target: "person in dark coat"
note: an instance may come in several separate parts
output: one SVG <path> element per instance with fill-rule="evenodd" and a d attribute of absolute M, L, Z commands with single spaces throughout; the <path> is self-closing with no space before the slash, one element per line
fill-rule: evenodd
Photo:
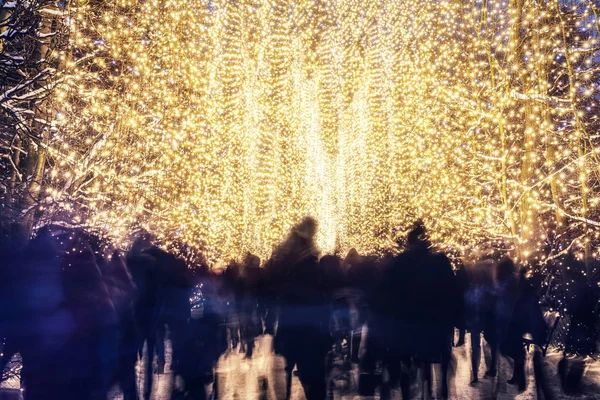
<path fill-rule="evenodd" d="M 260 316 L 260 311 L 259 304 L 261 300 L 259 297 L 261 279 L 260 258 L 251 254 L 247 254 L 244 261 L 242 270 L 240 274 L 238 289 L 238 297 L 236 301 L 238 308 L 240 327 L 241 346 L 240 351 L 244 352 L 246 358 L 251 358 L 253 353 L 255 340 L 258 335 L 262 333 L 262 322 Z"/>
<path fill-rule="evenodd" d="M 481 359 L 481 336 L 486 326 L 486 322 L 492 313 L 493 300 L 493 281 L 492 274 L 494 265 L 491 260 L 483 260 L 478 262 L 469 269 L 468 277 L 469 277 L 468 285 L 464 294 L 464 303 L 465 323 L 466 329 L 471 333 L 471 350 L 472 384 L 476 384 L 479 381 L 478 376 L 479 367 Z"/>
<path fill-rule="evenodd" d="M 215 367 L 220 356 L 227 346 L 223 320 L 213 307 L 214 294 L 210 284 L 205 280 L 202 304 L 192 304 L 192 312 L 186 324 L 183 346 L 186 352 L 182 356 L 180 370 L 185 385 L 186 399 L 193 400 L 202 400 L 207 399 L 206 385 L 215 382 L 213 390 L 214 398 L 218 398 L 214 373 Z"/>
<path fill-rule="evenodd" d="M 351 322 L 352 333 L 351 340 L 351 360 L 354 362 L 359 362 L 359 351 L 361 343 L 364 342 L 362 335 L 367 323 L 370 312 L 369 308 L 373 289 L 378 279 L 377 274 L 378 271 L 375 257 L 360 257 L 360 263 L 357 259 L 347 270 L 347 281 L 350 291 L 348 298 L 350 304 L 352 317 Z"/>
<path fill-rule="evenodd" d="M 417 272 L 417 285 L 418 289 L 416 306 L 419 311 L 417 319 L 420 334 L 417 338 L 416 357 L 422 364 L 424 380 L 426 381 L 428 391 L 431 386 L 431 363 L 440 363 L 442 371 L 442 398 L 448 398 L 448 375 L 451 357 L 451 351 L 455 319 L 458 301 L 454 275 L 450 261 L 443 253 L 432 253 L 427 261 Z"/>
<path fill-rule="evenodd" d="M 343 357 L 348 355 L 342 352 L 344 339 L 347 343 L 349 339 L 350 322 L 349 307 L 344 291 L 346 284 L 346 279 L 340 258 L 334 255 L 326 255 L 320 259 L 321 269 L 324 275 L 323 282 L 323 286 L 325 293 L 330 305 L 330 330 L 332 334 L 336 353 Z"/>
<path fill-rule="evenodd" d="M 223 284 L 221 287 L 220 294 L 226 309 L 227 315 L 227 326 L 231 350 L 237 349 L 241 342 L 240 321 L 240 308 L 238 303 L 237 303 L 240 298 L 240 283 L 241 265 L 235 261 L 231 261 L 223 272 L 222 276 L 221 276 Z M 240 345 L 240 352 L 243 352 L 243 350 Z"/>
<path fill-rule="evenodd" d="M 398 381 L 404 398 L 410 398 L 410 383 L 412 360 L 417 355 L 422 317 L 418 308 L 420 286 L 417 285 L 420 272 L 430 262 L 431 256 L 429 249 L 431 245 L 426 236 L 425 228 L 421 222 L 417 222 L 408 234 L 406 250 L 397 256 L 383 272 L 379 289 L 379 299 L 377 308 L 382 320 L 382 330 L 385 334 L 385 345 L 387 349 L 386 364 L 390 377 L 390 385 L 394 386 Z"/>
<path fill-rule="evenodd" d="M 526 278 L 527 269 L 523 268 L 520 273 L 518 283 L 517 296 L 512 316 L 506 331 L 502 345 L 502 352 L 513 359 L 513 376 L 507 383 L 517 385 L 519 392 L 525 391 L 526 387 L 525 360 L 526 355 L 525 350 L 524 339 L 527 335 L 532 338 L 532 342 L 539 347 L 543 347 L 545 343 L 547 334 L 547 327 L 540 308 L 538 295 L 530 280 Z M 540 385 L 541 381 L 536 383 Z"/>
<path fill-rule="evenodd" d="M 71 237 L 62 258 L 62 281 L 65 292 L 66 305 L 74 314 L 76 325 L 76 331 L 69 344 L 69 362 L 67 368 L 72 375 L 73 383 L 70 389 L 71 399 L 102 399 L 106 397 L 116 370 L 119 348 L 119 337 L 118 316 L 97 262 L 97 257 L 90 244 L 90 237 L 77 229 Z"/>
<path fill-rule="evenodd" d="M 321 286 L 321 276 L 314 239 L 317 227 L 316 221 L 311 218 L 305 218 L 300 224 L 294 227 L 288 238 L 275 254 L 275 262 L 280 263 L 283 273 L 280 283 L 280 309 L 277 332 L 275 337 L 280 353 L 285 358 L 286 386 L 286 398 L 290 399 L 292 371 L 296 365 L 298 374 L 308 400 L 324 399 L 326 391 L 325 375 L 326 371 L 326 355 L 331 345 L 328 326 L 328 313 L 327 302 Z"/>
<path fill-rule="evenodd" d="M 118 320 L 119 348 L 117 364 L 116 379 L 119 383 L 123 392 L 123 396 L 125 400 L 133 400 L 137 399 L 135 367 L 137 360 L 137 342 L 136 329 L 134 315 L 134 303 L 136 292 L 136 288 L 123 259 L 120 255 L 118 251 L 115 250 L 110 258 L 102 260 L 99 265 L 104 281 L 116 311 Z"/>
<path fill-rule="evenodd" d="M 559 362 L 559 374 L 564 391 L 569 394 L 579 392 L 581 388 L 581 382 L 585 368 L 584 357 L 590 355 L 595 352 L 597 332 L 596 325 L 598 318 L 598 311 L 599 291 L 598 286 L 589 281 L 585 272 L 586 268 L 584 263 L 576 259 L 574 255 L 568 254 L 564 261 L 561 268 L 565 309 L 570 318 L 569 330 L 567 334 L 563 359 Z"/>
<path fill-rule="evenodd" d="M 514 262 L 509 258 L 505 257 L 496 264 L 494 277 L 493 316 L 490 321 L 491 323 L 486 331 L 486 338 L 491 347 L 491 365 L 489 369 L 486 373 L 486 376 L 497 376 L 498 356 L 504 340 L 505 340 L 516 302 L 518 293 L 518 281 Z"/>
<path fill-rule="evenodd" d="M 264 323 L 264 333 L 267 335 L 274 335 L 278 312 L 279 281 L 282 275 L 282 267 L 280 263 L 276 263 L 274 259 L 270 258 L 264 263 L 262 274 L 261 287 L 262 301 L 260 305 L 260 313 Z M 277 348 L 273 349 L 277 352 Z"/>
<path fill-rule="evenodd" d="M 137 333 L 137 347 L 140 358 L 145 344 L 147 345 L 147 356 L 142 368 L 144 377 L 143 397 L 148 400 L 151 394 L 153 379 L 152 363 L 156 346 L 157 336 L 156 332 L 159 322 L 160 298 L 159 299 L 160 275 L 158 260 L 148 251 L 153 247 L 147 238 L 141 237 L 135 240 L 126 258 L 126 263 L 137 289 L 134 304 L 134 314 Z"/>
<path fill-rule="evenodd" d="M 171 370 L 176 374 L 178 374 L 179 363 L 183 353 L 186 351 L 183 344 L 185 333 L 185 326 L 190 316 L 190 308 L 191 282 L 188 269 L 184 260 L 171 253 L 163 252 L 155 256 L 159 261 L 161 281 L 159 288 L 159 294 L 161 307 L 159 315 L 159 326 L 163 327 L 166 325 L 169 329 L 172 350 L 171 357 Z M 164 348 L 164 338 L 161 346 Z"/>
<path fill-rule="evenodd" d="M 465 294 L 469 284 L 469 280 L 467 272 L 463 262 L 459 259 L 457 268 L 455 272 L 456 282 L 457 298 L 458 300 L 456 326 L 459 332 L 458 340 L 455 345 L 456 347 L 460 347 L 464 345 L 465 341 L 466 324 L 465 317 Z"/>
<path fill-rule="evenodd" d="M 21 385 L 24 390 L 24 400 L 71 399 L 72 370 L 64 365 L 71 353 L 70 345 L 77 326 L 73 313 L 66 305 L 66 296 L 62 281 L 62 243 L 66 244 L 68 235 L 63 239 L 57 239 L 57 233 L 50 227 L 43 227 L 26 246 L 19 260 L 19 272 L 11 276 L 11 292 L 2 292 L 2 299 L 10 299 L 12 305 L 3 312 L 11 311 L 2 321 L 4 332 L 9 332 L 7 340 L 11 340 L 11 348 L 22 355 Z"/>
<path fill-rule="evenodd" d="M 370 257 L 366 257 L 362 260 L 359 272 L 360 279 L 354 282 L 354 288 L 359 290 L 360 297 L 357 303 L 359 314 L 360 339 L 358 355 L 359 359 L 359 372 L 358 391 L 360 396 L 374 396 L 376 387 L 380 380 L 377 368 L 377 364 L 384 361 L 386 349 L 385 325 L 381 317 L 380 308 L 380 300 L 378 290 L 382 269 L 381 260 L 377 261 Z"/>

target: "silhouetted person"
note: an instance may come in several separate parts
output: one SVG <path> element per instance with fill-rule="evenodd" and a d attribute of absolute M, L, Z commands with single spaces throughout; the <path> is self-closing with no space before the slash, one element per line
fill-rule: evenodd
<path fill-rule="evenodd" d="M 216 391 L 217 385 L 215 381 L 214 370 L 219 357 L 226 347 L 226 341 L 222 318 L 213 308 L 214 291 L 209 282 L 203 285 L 204 300 L 202 305 L 193 305 L 191 315 L 185 326 L 185 333 L 183 346 L 185 351 L 181 359 L 181 375 L 184 381 L 186 394 L 186 399 L 195 400 L 202 400 L 208 398 L 206 391 L 206 385 L 214 382 L 214 398 L 218 398 Z"/>
<path fill-rule="evenodd" d="M 374 257 L 361 257 L 359 262 L 356 261 L 350 265 L 347 271 L 347 280 L 350 290 L 348 298 L 351 310 L 351 326 L 352 330 L 351 341 L 351 360 L 354 362 L 359 362 L 359 351 L 362 340 L 363 329 L 367 322 L 369 315 L 370 296 L 377 279 L 377 272 L 376 261 Z"/>
<path fill-rule="evenodd" d="M 67 307 L 73 312 L 76 324 L 76 330 L 69 345 L 69 362 L 66 368 L 70 370 L 73 381 L 70 390 L 70 396 L 74 399 L 105 399 L 114 375 L 119 351 L 118 317 L 101 273 L 97 263 L 97 256 L 92 249 L 87 235 L 77 230 L 72 235 L 62 259 L 62 280 L 65 293 Z"/>
<path fill-rule="evenodd" d="M 229 335 L 230 345 L 232 350 L 236 350 L 241 341 L 240 322 L 240 316 L 237 301 L 240 297 L 240 282 L 241 266 L 237 262 L 233 261 L 226 267 L 221 277 L 224 284 L 221 287 L 220 295 L 224 301 L 224 305 L 226 306 L 227 318 L 227 327 Z"/>
<path fill-rule="evenodd" d="M 469 283 L 468 274 L 462 261 L 459 261 L 459 265 L 455 272 L 457 296 L 458 302 L 456 327 L 459 332 L 459 337 L 455 346 L 460 347 L 464 345 L 465 341 L 466 324 L 465 317 L 465 299 L 464 299 Z"/>
<path fill-rule="evenodd" d="M 117 352 L 114 356 L 105 351 L 104 358 L 108 355 L 112 358 L 105 360 L 105 364 L 115 365 L 113 375 L 105 377 L 110 385 L 118 381 L 124 394 L 125 400 L 137 398 L 135 381 L 136 345 L 136 331 L 133 305 L 136 290 L 135 286 L 124 261 L 108 240 L 86 232 L 85 236 L 94 255 L 96 263 L 102 276 L 102 280 L 115 310 L 117 322 L 114 330 L 109 330 L 102 333 L 102 341 L 106 344 L 112 341 L 117 343 Z"/>
<path fill-rule="evenodd" d="M 358 306 L 359 316 L 360 339 L 358 352 L 359 368 L 360 372 L 358 386 L 359 395 L 366 396 L 373 396 L 379 379 L 377 373 L 377 364 L 384 359 L 386 342 L 384 332 L 385 327 L 377 311 L 379 302 L 378 285 L 380 281 L 381 267 L 380 263 L 372 257 L 364 257 L 357 271 L 358 275 L 354 277 L 359 279 L 353 283 L 354 289 L 358 289 L 360 294 Z"/>
<path fill-rule="evenodd" d="M 116 378 L 122 389 L 125 400 L 132 400 L 137 399 L 137 395 L 135 369 L 137 358 L 137 342 L 136 329 L 134 315 L 134 304 L 136 292 L 136 288 L 123 260 L 118 252 L 114 251 L 110 260 L 104 260 L 99 264 L 103 279 L 108 291 L 116 311 L 118 320 L 119 350 L 117 364 Z"/>
<path fill-rule="evenodd" d="M 579 261 L 569 254 L 564 260 L 562 268 L 562 278 L 565 307 L 570 318 L 570 322 L 565 344 L 564 356 L 559 365 L 559 374 L 563 388 L 566 393 L 575 393 L 579 391 L 585 367 L 584 357 L 595 352 L 595 345 L 596 331 L 595 326 L 598 316 L 596 312 L 598 300 L 598 286 L 590 283 L 584 274 L 585 268 L 584 263 Z M 571 355 L 577 355 L 570 359 Z"/>
<path fill-rule="evenodd" d="M 539 298 L 530 280 L 526 279 L 526 269 L 522 268 L 518 281 L 518 290 L 513 313 L 502 344 L 502 349 L 505 354 L 513 359 L 513 376 L 507 383 L 517 385 L 519 392 L 526 390 L 525 359 L 526 355 L 524 345 L 524 337 L 528 336 L 532 338 L 532 342 L 539 347 L 543 347 L 547 334 L 547 328 L 539 304 Z M 538 385 L 543 382 L 537 382 Z"/>
<path fill-rule="evenodd" d="M 144 379 L 143 397 L 148 400 L 151 396 L 153 377 L 152 365 L 157 337 L 156 330 L 159 322 L 160 300 L 159 296 L 160 276 L 158 261 L 149 251 L 152 247 L 147 238 L 139 238 L 133 244 L 131 249 L 126 258 L 127 265 L 137 289 L 134 305 L 134 315 L 138 334 L 137 347 L 140 357 L 145 343 L 147 350 L 147 356 L 142 368 Z"/>
<path fill-rule="evenodd" d="M 2 299 L 10 298 L 11 306 L 3 312 L 8 312 L 1 321 L 10 334 L 7 338 L 13 350 L 21 353 L 23 364 L 21 375 L 21 386 L 25 388 L 24 396 L 26 400 L 59 399 L 70 399 L 71 370 L 64 368 L 70 352 L 69 345 L 76 329 L 75 319 L 72 312 L 66 306 L 66 297 L 62 282 L 61 243 L 53 235 L 52 229 L 45 227 L 26 246 L 19 261 L 19 272 L 13 275 L 9 292 L 2 292 Z"/>
<path fill-rule="evenodd" d="M 323 287 L 330 306 L 330 315 L 329 322 L 331 335 L 332 334 L 336 353 L 347 359 L 348 354 L 343 354 L 343 341 L 349 342 L 349 338 L 350 322 L 349 307 L 346 297 L 345 289 L 346 285 L 346 279 L 340 258 L 334 255 L 326 255 L 320 259 L 321 269 L 323 276 Z"/>
<path fill-rule="evenodd" d="M 399 254 L 387 269 L 383 273 L 379 290 L 380 298 L 378 309 L 382 316 L 382 329 L 385 333 L 385 345 L 387 349 L 386 364 L 390 377 L 389 385 L 394 386 L 399 382 L 403 398 L 410 398 L 410 373 L 413 358 L 416 354 L 420 331 L 420 314 L 418 308 L 418 292 L 420 288 L 417 284 L 420 271 L 429 263 L 431 256 L 429 250 L 430 244 L 425 236 L 425 228 L 420 224 L 416 224 L 407 236 L 407 248 L 403 253 Z"/>
<path fill-rule="evenodd" d="M 349 355 L 352 362 L 357 362 L 360 342 L 361 341 L 360 330 L 366 316 L 364 312 L 360 315 L 361 304 L 363 304 L 363 294 L 360 287 L 360 275 L 359 271 L 362 269 L 363 259 L 355 248 L 351 248 L 343 261 L 342 267 L 344 271 L 346 282 L 346 287 L 344 291 L 345 295 L 345 299 L 348 304 L 349 318 L 348 336 L 349 342 Z"/>
<path fill-rule="evenodd" d="M 241 272 L 239 285 L 237 302 L 239 313 L 240 328 L 241 346 L 240 351 L 244 353 L 248 359 L 253 355 L 255 337 L 262 333 L 262 322 L 260 316 L 260 308 L 259 310 L 261 275 L 260 262 L 260 258 L 249 253 L 244 260 L 244 266 Z"/>
<path fill-rule="evenodd" d="M 491 365 L 489 370 L 487 371 L 486 376 L 496 376 L 498 363 L 498 358 L 500 347 L 505 339 L 513 313 L 518 291 L 516 269 L 513 261 L 509 258 L 502 258 L 496 265 L 495 271 L 494 302 L 492 323 L 489 329 L 489 341 L 491 348 Z"/>
<path fill-rule="evenodd" d="M 471 336 L 471 354 L 472 384 L 478 383 L 478 374 L 481 357 L 481 335 L 486 327 L 486 322 L 492 316 L 493 298 L 493 281 L 492 274 L 494 266 L 492 261 L 481 260 L 469 269 L 469 278 L 468 285 L 464 294 L 465 325 Z"/>
<path fill-rule="evenodd" d="M 294 228 L 287 239 L 275 254 L 275 262 L 280 263 L 283 272 L 280 283 L 280 311 L 276 338 L 281 355 L 285 358 L 286 386 L 286 398 L 290 399 L 292 372 L 296 365 L 299 377 L 308 400 L 324 399 L 326 390 L 325 379 L 325 358 L 331 343 L 329 339 L 327 303 L 324 293 L 320 285 L 321 276 L 314 239 L 316 231 L 316 221 L 310 218 L 306 218 Z"/>
<path fill-rule="evenodd" d="M 159 326 L 168 326 L 170 335 L 172 352 L 171 357 L 171 368 L 177 375 L 180 360 L 184 352 L 186 351 L 183 345 L 185 333 L 185 326 L 190 316 L 190 305 L 191 283 L 186 263 L 181 258 L 177 257 L 170 253 L 162 252 L 160 258 L 157 254 L 161 273 L 160 298 L 161 310 L 159 320 Z M 164 338 L 162 343 L 164 347 Z"/>
<path fill-rule="evenodd" d="M 276 263 L 274 259 L 272 258 L 265 262 L 262 273 L 261 292 L 262 292 L 261 315 L 264 320 L 264 333 L 267 335 L 274 335 L 278 312 L 279 283 L 282 276 L 282 267 L 280 263 Z M 279 350 L 275 347 L 276 352 Z"/>
<path fill-rule="evenodd" d="M 452 345 L 457 305 L 455 278 L 449 259 L 443 254 L 438 253 L 430 256 L 428 261 L 417 272 L 417 307 L 419 311 L 420 336 L 417 342 L 417 357 L 422 363 L 424 377 L 428 384 L 428 390 L 431 386 L 431 363 L 440 363 L 442 371 L 442 398 L 448 398 L 448 370 L 450 363 Z"/>

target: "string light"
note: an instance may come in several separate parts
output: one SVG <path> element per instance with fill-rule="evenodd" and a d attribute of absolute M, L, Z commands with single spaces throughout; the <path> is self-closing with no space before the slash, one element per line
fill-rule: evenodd
<path fill-rule="evenodd" d="M 50 148 L 55 161 L 48 201 L 79 217 L 82 224 L 104 228 L 119 239 L 127 236 L 133 226 L 142 226 L 167 241 L 178 241 L 203 250 L 210 259 L 228 259 L 250 251 L 264 258 L 302 216 L 313 215 L 320 223 L 318 242 L 324 251 L 356 249 L 363 254 L 390 247 L 398 235 L 418 217 L 431 228 L 433 241 L 460 248 L 493 238 L 514 242 L 521 257 L 538 257 L 547 242 L 576 229 L 575 237 L 597 238 L 598 149 L 591 131 L 596 128 L 598 17 L 591 1 L 547 2 L 493 0 L 472 2 L 403 0 L 392 1 L 276 0 L 118 0 L 100 5 L 88 0 L 69 1 L 70 44 L 62 56 L 64 81 L 55 93 L 56 127 Z M 585 249 L 598 253 L 588 240 Z"/>

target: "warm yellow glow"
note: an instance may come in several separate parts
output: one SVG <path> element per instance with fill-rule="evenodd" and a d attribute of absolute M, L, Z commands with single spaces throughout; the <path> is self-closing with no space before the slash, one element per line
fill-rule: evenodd
<path fill-rule="evenodd" d="M 70 49 L 65 55 L 65 78 L 56 95 L 59 112 L 51 150 L 56 161 L 51 193 L 54 202 L 72 206 L 88 225 L 108 228 L 117 238 L 126 236 L 133 226 L 143 226 L 168 241 L 179 240 L 202 249 L 213 259 L 229 258 L 250 251 L 265 257 L 293 224 L 309 214 L 320 222 L 318 243 L 324 251 L 355 247 L 361 252 L 373 252 L 390 246 L 401 230 L 420 217 L 432 229 L 434 241 L 462 247 L 490 238 L 515 239 L 522 251 L 533 254 L 569 224 L 583 234 L 598 226 L 593 220 L 600 197 L 598 186 L 598 153 L 590 131 L 598 88 L 593 76 L 593 52 L 578 50 L 598 47 L 598 21 L 589 1 L 573 1 L 578 11 L 558 9 L 559 1 L 539 2 L 524 0 L 451 1 L 395 0 L 386 1 L 330 0 L 114 0 L 102 4 L 87 0 L 69 1 Z M 589 36 L 577 36 L 586 23 Z"/>

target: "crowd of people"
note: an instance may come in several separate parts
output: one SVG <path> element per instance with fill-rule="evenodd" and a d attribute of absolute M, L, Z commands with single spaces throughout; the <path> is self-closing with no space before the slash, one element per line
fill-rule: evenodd
<path fill-rule="evenodd" d="M 403 251 L 380 258 L 361 256 L 353 249 L 343 258 L 337 255 L 320 256 L 315 241 L 317 226 L 313 219 L 306 218 L 294 228 L 268 261 L 251 254 L 223 268 L 210 268 L 202 263 L 191 264 L 154 244 L 146 234 L 138 236 L 124 255 L 104 240 L 83 230 L 51 225 L 40 229 L 32 240 L 15 228 L 2 243 L 2 266 L 0 274 L 0 336 L 5 338 L 1 356 L 3 368 L 17 352 L 22 358 L 21 382 L 26 400 L 50 399 L 105 400 L 110 389 L 118 383 L 125 400 L 151 397 L 154 373 L 165 373 L 165 335 L 169 336 L 172 350 L 170 368 L 185 383 L 173 393 L 173 398 L 206 399 L 212 382 L 211 398 L 219 398 L 214 369 L 222 353 L 235 350 L 251 358 L 258 335 L 273 335 L 273 350 L 285 359 L 286 393 L 290 399 L 293 374 L 297 374 L 308 400 L 326 399 L 328 389 L 327 376 L 335 359 L 346 365 L 359 365 L 358 392 L 369 397 L 377 391 L 384 400 L 399 388 L 403 399 L 414 398 L 414 381 L 418 378 L 421 393 L 431 392 L 431 364 L 441 365 L 441 395 L 447 399 L 452 371 L 452 346 L 471 346 L 472 385 L 478 385 L 482 337 L 492 350 L 485 377 L 496 377 L 500 355 L 512 359 L 513 375 L 509 383 L 524 391 L 526 384 L 526 344 L 545 352 L 551 328 L 541 309 L 549 285 L 545 277 L 517 267 L 511 259 L 484 256 L 472 263 L 453 262 L 442 252 L 433 250 L 422 222 L 410 229 Z M 598 292 L 586 280 L 582 264 L 568 255 L 564 263 L 565 275 L 576 289 L 576 296 L 566 297 L 571 311 L 571 328 L 566 341 L 567 351 L 583 354 L 595 351 Z M 582 373 L 581 365 L 564 362 L 560 368 L 566 389 L 575 390 Z M 141 391 L 136 382 L 136 365 L 141 360 L 144 377 Z M 470 333 L 470 343 L 465 344 L 466 331 Z"/>

